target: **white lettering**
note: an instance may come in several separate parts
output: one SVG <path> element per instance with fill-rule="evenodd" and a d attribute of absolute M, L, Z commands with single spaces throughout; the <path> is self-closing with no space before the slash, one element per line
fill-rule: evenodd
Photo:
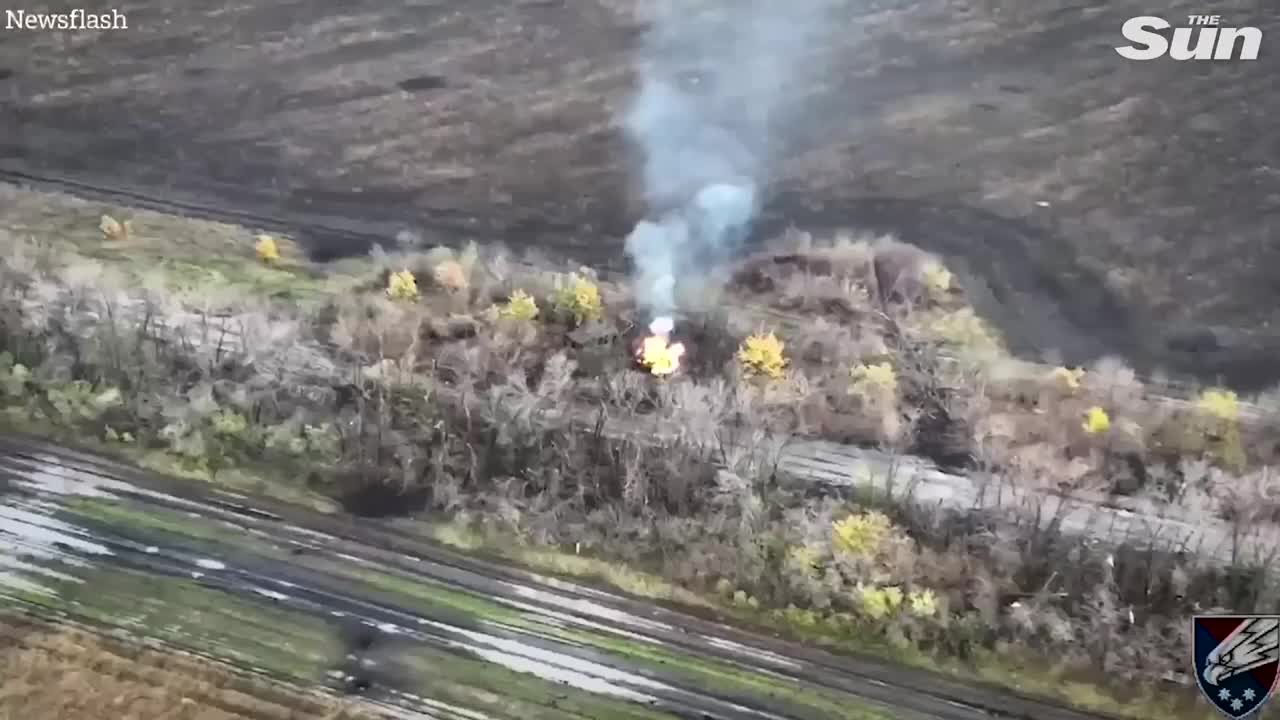
<path fill-rule="evenodd" d="M 1244 38 L 1244 43 L 1239 60 L 1256 60 L 1259 54 L 1263 35 L 1261 29 L 1254 27 L 1245 27 L 1243 28 L 1227 28 L 1222 30 L 1219 36 L 1214 60 L 1226 60 L 1233 59 L 1234 52 L 1237 39 Z"/>
<path fill-rule="evenodd" d="M 67 13 L 32 13 L 22 10 L 5 10 L 5 29 L 48 30 L 105 30 L 128 29 L 127 17 L 118 10 L 113 9 L 108 13 L 92 14 L 83 9 L 75 9 Z"/>
<path fill-rule="evenodd" d="M 1215 50 L 1215 43 L 1219 32 L 1217 28 L 1201 28 L 1198 32 L 1197 44 L 1193 52 L 1190 47 L 1190 41 L 1192 34 L 1197 32 L 1191 28 L 1179 28 L 1174 31 L 1169 56 L 1178 61 L 1195 59 L 1204 60 L 1211 59 Z"/>
<path fill-rule="evenodd" d="M 1256 60 L 1260 52 L 1263 34 L 1258 27 L 1220 28 L 1221 17 L 1216 15 L 1188 15 L 1188 23 L 1193 26 L 1173 29 L 1171 41 L 1158 31 L 1171 29 L 1170 23 L 1156 16 L 1142 16 L 1129 19 L 1122 27 L 1122 35 L 1132 43 L 1128 46 L 1114 48 L 1119 55 L 1131 60 L 1152 60 L 1166 55 L 1175 60 L 1237 60 L 1237 49 L 1241 60 Z"/>
<path fill-rule="evenodd" d="M 1158 17 L 1150 16 L 1139 16 L 1125 22 L 1122 28 L 1123 36 L 1134 45 L 1114 49 L 1123 57 L 1130 60 L 1152 60 L 1163 56 L 1168 49 L 1168 41 L 1153 30 L 1162 30 L 1171 27 L 1170 23 Z M 1138 49 L 1135 45 L 1141 46 L 1144 49 Z"/>

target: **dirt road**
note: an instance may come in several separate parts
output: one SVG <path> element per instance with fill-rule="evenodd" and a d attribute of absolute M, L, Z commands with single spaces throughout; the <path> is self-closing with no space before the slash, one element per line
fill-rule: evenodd
<path fill-rule="evenodd" d="M 823 48 L 832 68 L 806 89 L 805 122 L 789 130 L 763 227 L 851 224 L 892 231 L 945 253 L 991 287 L 986 308 L 1028 352 L 1056 349 L 1072 358 L 1121 351 L 1143 368 L 1159 365 L 1247 385 L 1276 381 L 1280 295 L 1272 270 L 1280 260 L 1280 142 L 1273 130 L 1280 17 L 1260 0 L 1232 0 L 1214 5 L 1226 24 L 1259 26 L 1266 34 L 1261 56 L 1253 62 L 1128 61 L 1114 52 L 1125 18 L 1155 12 L 1177 23 L 1205 8 L 1189 0 L 1092 2 L 1051 0 L 1013 5 L 986 0 L 850 1 Z M 0 46 L 0 170 L 163 193 L 180 200 L 391 236 L 408 228 L 429 242 L 474 237 L 569 252 L 588 260 L 619 262 L 621 237 L 639 214 L 615 117 L 632 88 L 631 53 L 645 25 L 637 3 L 620 0 L 502 0 L 322 3 L 310 0 L 267 5 L 131 0 L 118 5 L 130 29 L 96 34 L 5 31 Z M 355 251 L 369 236 L 314 233 L 311 244 L 322 253 Z"/>
<path fill-rule="evenodd" d="M 107 461 L 8 439 L 0 443 L 0 595 L 21 604 L 169 642 L 294 681 L 331 683 L 434 718 L 807 718 L 983 720 L 993 717 L 1045 720 L 1086 720 L 1089 716 L 935 675 L 827 653 L 735 630 L 710 621 L 586 588 L 468 559 L 379 526 L 282 507 L 246 508 L 235 496 L 160 481 Z"/>

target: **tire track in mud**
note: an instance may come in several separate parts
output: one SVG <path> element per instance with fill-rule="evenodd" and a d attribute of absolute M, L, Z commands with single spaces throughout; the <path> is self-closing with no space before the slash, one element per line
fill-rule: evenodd
<path fill-rule="evenodd" d="M 934 677 L 828 655 L 728 629 L 716 623 L 565 583 L 449 556 L 449 552 L 410 552 L 369 528 L 335 518 L 314 517 L 312 523 L 297 523 L 301 510 L 241 512 L 236 499 L 192 488 L 180 493 L 161 492 L 164 482 L 136 483 L 124 467 L 4 441 L 0 470 L 10 490 L 0 500 L 0 528 L 27 545 L 0 557 L 27 556 L 28 571 L 0 575 L 49 582 L 40 569 L 91 578 L 95 572 L 132 573 L 129 578 L 158 577 L 290 612 L 276 626 L 305 617 L 324 625 L 360 623 L 379 646 L 381 668 L 369 669 L 373 691 L 398 692 L 402 702 L 423 691 L 413 686 L 426 652 L 439 676 L 451 672 L 440 659 L 457 655 L 505 672 L 536 675 L 589 696 L 678 717 L 737 718 L 879 717 L 836 713 L 834 708 L 893 708 L 890 716 L 961 720 L 1004 717 L 1043 720 L 1083 720 L 1091 716 Z M 305 632 L 282 637 L 306 645 Z M 363 658 L 336 661 L 359 666 Z M 329 532 L 345 524 L 348 532 Z"/>

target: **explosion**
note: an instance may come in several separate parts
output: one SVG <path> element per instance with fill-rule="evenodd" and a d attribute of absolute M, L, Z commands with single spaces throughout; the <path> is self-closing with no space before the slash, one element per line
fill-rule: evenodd
<path fill-rule="evenodd" d="M 677 371 L 684 346 L 669 341 L 679 301 L 719 281 L 717 272 L 745 248 L 777 160 L 783 158 L 810 114 L 807 88 L 823 85 L 830 57 L 821 49 L 833 46 L 842 0 L 806 0 L 800 3 L 781 3 L 776 0 L 707 0 L 690 9 L 687 3 L 658 3 L 634 63 L 640 81 L 634 95 L 617 118 L 630 143 L 639 150 L 638 180 L 648 210 L 626 238 L 625 249 L 634 267 L 634 290 L 638 308 L 654 319 L 649 335 L 636 350 L 636 361 L 660 377 Z"/>
<path fill-rule="evenodd" d="M 674 324 L 670 317 L 659 317 L 652 322 L 649 327 L 651 334 L 644 338 L 636 355 L 637 361 L 656 376 L 662 377 L 671 375 L 678 370 L 681 358 L 685 351 L 683 344 L 669 342 L 669 336 Z"/>

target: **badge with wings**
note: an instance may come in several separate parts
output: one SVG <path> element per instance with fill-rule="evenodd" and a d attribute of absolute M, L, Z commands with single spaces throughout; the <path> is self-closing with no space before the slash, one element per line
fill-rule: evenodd
<path fill-rule="evenodd" d="M 1271 696 L 1275 688 L 1280 667 L 1280 616 L 1243 616 L 1204 615 L 1192 617 L 1192 658 L 1195 676 L 1199 687 L 1211 703 L 1229 718 L 1237 720 L 1247 717 L 1259 710 Z"/>

